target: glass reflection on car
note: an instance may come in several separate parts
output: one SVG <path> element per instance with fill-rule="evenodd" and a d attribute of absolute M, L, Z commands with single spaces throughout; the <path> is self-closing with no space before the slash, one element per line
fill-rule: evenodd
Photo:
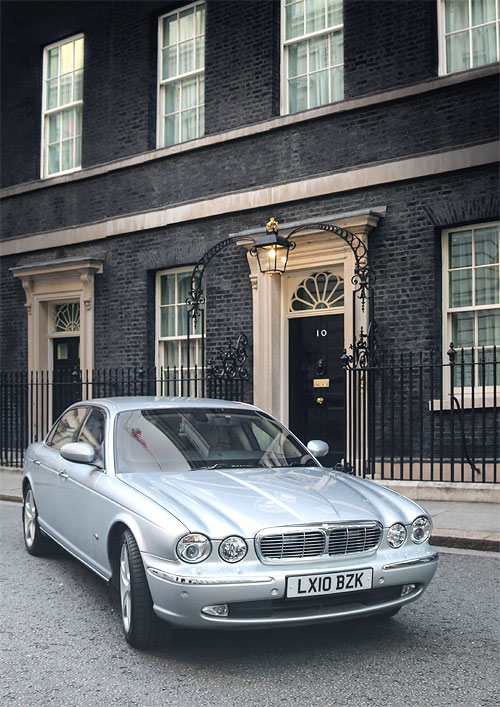
<path fill-rule="evenodd" d="M 122 412 L 117 416 L 116 429 L 116 456 L 118 473 L 161 471 L 175 471 L 180 472 L 197 469 L 240 468 L 274 468 L 296 466 L 320 466 L 306 448 L 278 423 L 260 412 L 229 409 L 199 408 L 180 409 L 147 409 Z"/>

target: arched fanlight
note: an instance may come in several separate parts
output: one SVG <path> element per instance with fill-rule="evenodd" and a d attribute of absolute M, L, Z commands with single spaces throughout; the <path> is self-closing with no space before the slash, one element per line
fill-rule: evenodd
<path fill-rule="evenodd" d="M 266 226 L 266 233 L 257 239 L 250 251 L 251 255 L 257 257 L 260 269 L 263 274 L 268 274 L 272 275 L 276 273 L 281 274 L 285 272 L 288 260 L 289 251 L 295 249 L 295 243 L 278 234 L 278 223 L 272 216 Z"/>

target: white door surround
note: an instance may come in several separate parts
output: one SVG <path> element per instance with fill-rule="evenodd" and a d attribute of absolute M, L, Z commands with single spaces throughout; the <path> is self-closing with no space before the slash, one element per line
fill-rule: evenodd
<path fill-rule="evenodd" d="M 54 305 L 65 303 L 80 303 L 80 331 L 73 334 L 80 337 L 80 365 L 83 370 L 92 370 L 94 363 L 94 276 L 103 272 L 102 260 L 75 257 L 42 263 L 11 268 L 13 275 L 21 280 L 26 296 L 26 306 L 28 318 L 28 371 L 47 371 L 52 369 L 52 340 L 59 335 L 53 331 L 52 318 Z M 70 331 L 65 336 L 72 335 Z"/>
<path fill-rule="evenodd" d="M 325 231 L 304 231 L 293 236 L 297 248 L 290 252 L 286 273 L 282 276 L 271 276 L 260 274 L 257 259 L 248 253 L 253 296 L 254 404 L 286 422 L 288 418 L 288 325 L 290 296 L 301 278 L 316 272 L 330 270 L 344 277 L 345 294 L 344 317 L 344 340 L 346 348 L 352 343 L 354 334 L 359 335 L 360 326 L 367 327 L 369 299 L 363 313 L 359 299 L 352 296 L 353 288 L 351 280 L 354 273 L 355 260 L 353 251 L 340 237 Z M 381 207 L 374 210 L 370 209 L 317 218 L 308 222 L 333 224 L 354 233 L 368 245 L 368 235 L 384 215 L 387 208 Z M 241 236 L 239 244 L 249 250 L 252 244 L 248 238 L 255 238 L 261 231 L 254 230 L 234 234 Z M 298 225 L 287 223 L 280 225 L 280 234 L 285 235 Z M 352 332 L 353 312 L 353 301 L 356 308 L 356 332 Z M 329 310 L 318 310 L 323 313 Z"/>

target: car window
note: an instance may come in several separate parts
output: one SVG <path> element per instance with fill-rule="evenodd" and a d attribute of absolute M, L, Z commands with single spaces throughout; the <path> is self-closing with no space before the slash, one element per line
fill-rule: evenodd
<path fill-rule="evenodd" d="M 305 448 L 283 426 L 260 411 L 208 408 L 133 410 L 117 415 L 116 431 L 116 445 L 117 467 L 120 473 L 147 471 L 187 471 L 191 469 L 262 467 L 317 466 L 316 462 Z"/>
<path fill-rule="evenodd" d="M 74 437 L 86 415 L 88 411 L 88 407 L 77 407 L 69 410 L 63 415 L 57 423 L 47 439 L 47 445 L 52 448 L 59 449 L 66 443 L 74 441 Z"/>
<path fill-rule="evenodd" d="M 93 408 L 81 428 L 77 437 L 77 441 L 89 444 L 95 451 L 97 460 L 101 455 L 102 447 L 104 439 L 105 425 L 105 417 L 102 411 L 96 408 Z"/>

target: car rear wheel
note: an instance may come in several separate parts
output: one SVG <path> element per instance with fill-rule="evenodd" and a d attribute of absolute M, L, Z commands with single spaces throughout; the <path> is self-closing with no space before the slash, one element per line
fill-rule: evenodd
<path fill-rule="evenodd" d="M 154 612 L 152 600 L 144 569 L 143 562 L 135 539 L 131 531 L 127 530 L 123 533 L 121 540 L 119 563 L 119 578 L 120 604 L 123 630 L 127 642 L 132 646 L 138 648 L 145 648 L 157 646 L 163 644 L 171 634 L 171 630 L 167 623 L 158 618 Z"/>
<path fill-rule="evenodd" d="M 44 535 L 40 528 L 38 521 L 38 514 L 33 493 L 31 486 L 28 485 L 24 496 L 22 512 L 24 541 L 28 553 L 34 556 L 40 556 L 45 554 L 50 549 L 51 543 L 50 539 Z"/>

